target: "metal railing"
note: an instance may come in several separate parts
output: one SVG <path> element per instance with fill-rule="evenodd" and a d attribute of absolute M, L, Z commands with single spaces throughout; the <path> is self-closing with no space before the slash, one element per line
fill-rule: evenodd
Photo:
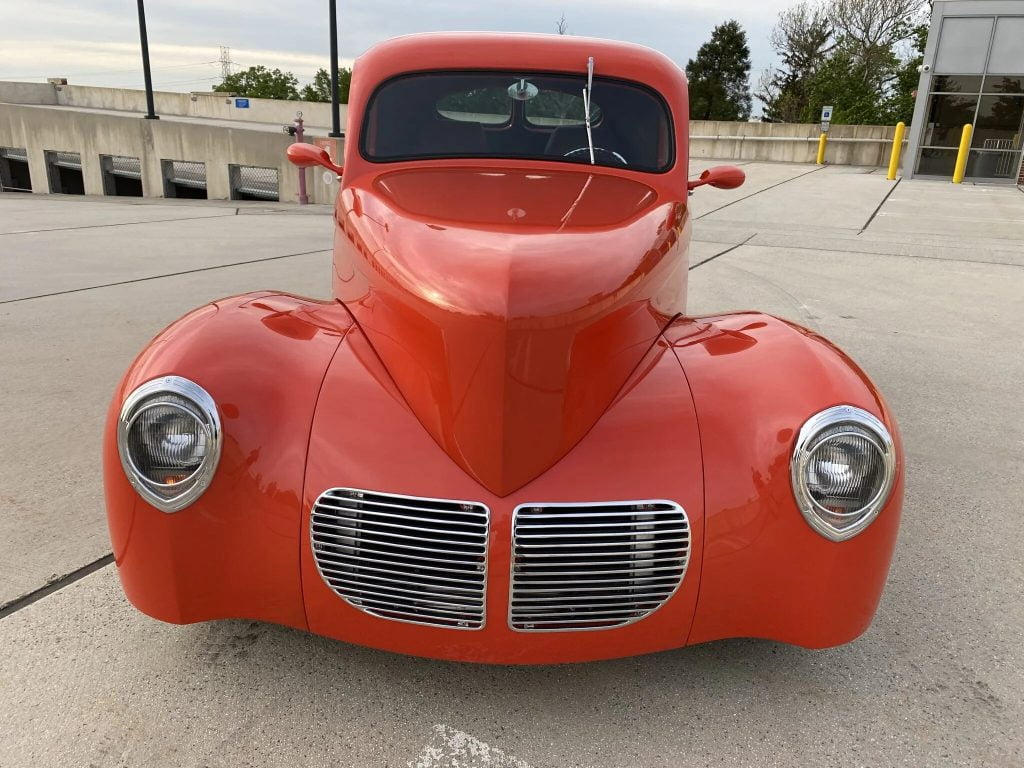
<path fill-rule="evenodd" d="M 250 199 L 270 201 L 279 201 L 280 197 L 279 188 L 279 173 L 277 168 L 234 165 L 229 165 L 229 177 L 232 199 L 239 200 L 246 200 Z"/>
<path fill-rule="evenodd" d="M 205 162 L 181 160 L 161 160 L 165 197 L 172 198 L 178 197 L 205 198 L 207 190 L 207 170 Z"/>
<path fill-rule="evenodd" d="M 31 192 L 31 186 L 28 174 L 28 154 L 26 148 L 0 147 L 0 191 Z"/>

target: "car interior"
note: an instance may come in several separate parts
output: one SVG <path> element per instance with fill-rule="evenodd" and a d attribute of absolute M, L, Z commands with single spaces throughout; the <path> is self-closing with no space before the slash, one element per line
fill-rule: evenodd
<path fill-rule="evenodd" d="M 589 135 L 584 106 L 585 75 L 456 72 L 403 75 L 384 83 L 371 98 L 363 128 L 361 149 L 367 159 L 378 162 L 434 158 L 475 157 L 538 159 L 590 164 L 593 144 L 593 164 L 650 172 L 667 171 L 673 157 L 671 122 L 663 99 L 645 86 L 618 80 L 593 78 Z"/>

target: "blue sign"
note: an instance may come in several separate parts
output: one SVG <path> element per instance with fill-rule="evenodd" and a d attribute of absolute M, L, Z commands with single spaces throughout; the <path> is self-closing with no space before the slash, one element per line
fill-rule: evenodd
<path fill-rule="evenodd" d="M 250 106 L 248 98 L 235 98 L 235 108 L 243 108 L 247 109 Z"/>

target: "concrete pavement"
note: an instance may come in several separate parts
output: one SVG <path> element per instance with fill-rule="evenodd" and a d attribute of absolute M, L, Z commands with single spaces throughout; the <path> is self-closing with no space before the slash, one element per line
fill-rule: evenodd
<path fill-rule="evenodd" d="M 0 766 L 125 765 L 523 766 L 1016 765 L 1024 761 L 1024 570 L 1019 543 L 1024 532 L 1024 419 L 1019 408 L 1024 352 L 1018 319 L 1024 312 L 1024 194 L 1015 188 L 962 187 L 930 182 L 892 182 L 862 169 L 747 164 L 748 184 L 732 192 L 702 188 L 693 198 L 695 267 L 690 275 L 690 314 L 756 307 L 817 329 L 849 352 L 879 384 L 897 415 L 908 452 L 907 495 L 900 541 L 878 617 L 863 638 L 839 649 L 811 652 L 764 641 L 734 640 L 629 660 L 531 669 L 474 666 L 407 658 L 351 646 L 268 625 L 233 620 L 179 628 L 151 621 L 126 604 L 111 565 L 71 583 L 58 580 L 108 552 L 98 465 L 102 417 L 115 382 L 146 339 L 183 312 L 216 296 L 269 287 L 324 297 L 329 290 L 329 212 L 278 206 L 46 199 L 0 195 L 0 385 L 0 606 L 57 579 L 58 590 L 0 619 Z"/>

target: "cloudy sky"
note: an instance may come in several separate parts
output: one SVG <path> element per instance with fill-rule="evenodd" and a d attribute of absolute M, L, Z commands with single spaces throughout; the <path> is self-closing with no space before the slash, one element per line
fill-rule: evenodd
<path fill-rule="evenodd" d="M 628 40 L 657 48 L 684 66 L 717 23 L 735 17 L 748 32 L 753 60 L 752 82 L 774 58 L 766 38 L 779 11 L 796 0 L 512 0 L 505 2 L 487 0 L 338 0 L 340 27 L 340 55 L 347 63 L 376 42 L 401 34 L 442 30 L 487 30 L 552 33 L 563 12 L 571 34 Z M 292 71 L 304 82 L 328 60 L 327 0 L 147 0 L 146 7 L 155 88 L 163 90 L 208 90 L 219 81 L 220 46 L 229 46 L 236 68 L 260 64 Z M 4 0 L 4 24 L 0 34 L 0 80 L 37 81 L 63 75 L 73 83 L 126 87 L 142 87 L 135 1 L 129 0 Z"/>

